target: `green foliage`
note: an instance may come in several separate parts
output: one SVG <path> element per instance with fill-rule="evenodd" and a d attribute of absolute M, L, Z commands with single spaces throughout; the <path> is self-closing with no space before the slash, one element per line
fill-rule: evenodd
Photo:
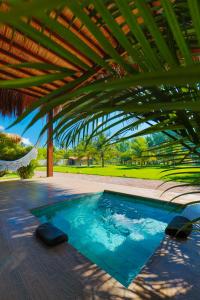
<path fill-rule="evenodd" d="M 160 132 L 157 133 L 152 134 L 148 136 L 147 137 L 147 141 L 150 148 L 153 147 L 160 145 L 160 144 L 168 141 L 172 139 L 169 138 L 164 134 Z"/>
<path fill-rule="evenodd" d="M 95 158 L 97 162 L 97 163 L 101 162 L 101 166 L 104 167 L 106 162 L 110 164 L 111 163 L 118 163 L 118 159 L 117 159 L 119 152 L 115 146 L 106 144 L 107 138 L 107 136 L 103 133 L 99 135 L 92 140 L 94 149 L 95 151 Z"/>
<path fill-rule="evenodd" d="M 11 173 L 7 172 L 2 178 L 0 175 L 0 180 L 6 180 L 16 178 L 18 178 L 18 175 L 15 173 Z"/>
<path fill-rule="evenodd" d="M 190 170 L 194 172 L 193 174 L 186 174 L 187 170 L 188 169 L 183 167 L 179 175 L 175 176 L 171 176 L 169 173 L 169 168 L 156 166 L 142 166 L 142 167 L 134 165 L 126 165 L 128 166 L 121 165 L 115 166 L 117 165 L 107 165 L 103 168 L 99 165 L 93 166 L 54 166 L 54 171 L 57 172 L 69 173 L 82 174 L 97 175 L 106 176 L 123 177 L 132 178 L 136 178 L 152 180 L 161 180 L 161 175 L 166 173 L 160 173 L 163 171 L 168 171 L 168 175 L 167 180 L 171 180 L 179 182 L 184 182 L 192 184 L 200 179 L 200 173 L 196 171 L 194 166 L 190 166 Z M 41 171 L 45 171 L 45 167 L 38 167 L 37 170 Z"/>
<path fill-rule="evenodd" d="M 55 163 L 58 161 L 62 159 L 66 159 L 68 157 L 68 153 L 65 151 L 67 150 L 54 148 L 53 157 Z"/>
<path fill-rule="evenodd" d="M 130 143 L 127 141 L 123 141 L 125 142 L 121 142 L 116 144 L 116 148 L 119 152 L 124 153 L 128 151 L 130 147 Z"/>
<path fill-rule="evenodd" d="M 24 118 L 32 111 L 37 110 L 36 117 L 27 125 L 27 129 L 52 109 L 61 105 L 63 109 L 54 116 L 55 129 L 54 134 L 66 142 L 74 141 L 83 130 L 88 136 L 89 123 L 95 124 L 99 117 L 110 119 L 109 114 L 115 112 L 124 113 L 124 120 L 130 119 L 130 114 L 135 117 L 152 120 L 158 125 L 141 134 L 146 134 L 161 131 L 172 130 L 196 144 L 200 143 L 200 137 L 195 129 L 198 125 L 199 103 L 199 76 L 200 64 L 191 50 L 199 48 L 199 20 L 200 13 L 198 1 L 161 1 L 158 7 L 149 5 L 149 1 L 127 1 L 122 5 L 121 0 L 103 2 L 98 0 L 81 2 L 77 0 L 65 2 L 61 1 L 55 3 L 46 1 L 40 6 L 38 1 L 28 2 L 23 2 L 24 9 L 20 9 L 19 0 L 10 2 L 10 10 L 0 12 L 0 21 L 9 25 L 26 37 L 31 39 L 81 69 L 81 74 L 76 77 L 76 72 L 54 64 L 38 63 L 29 62 L 10 66 L 12 68 L 24 68 L 35 69 L 44 71 L 48 69 L 52 73 L 26 78 L 0 81 L 0 86 L 13 88 L 22 87 L 31 87 L 65 78 L 73 75 L 73 80 L 42 97 L 37 101 L 21 116 L 17 122 Z M 64 4 L 74 15 L 72 20 L 79 19 L 82 26 L 87 28 L 89 36 L 95 36 L 103 54 L 98 55 L 96 51 L 76 35 L 72 27 L 62 24 L 48 12 L 54 8 L 59 16 Z M 48 31 L 59 36 L 82 54 L 91 63 L 87 64 L 78 56 L 46 34 L 44 30 L 38 30 L 33 26 L 31 20 L 34 16 Z M 95 77 L 95 82 L 88 83 L 87 79 L 94 75 L 101 68 L 105 77 Z M 120 131 L 121 136 L 126 130 L 132 130 L 137 125 L 133 122 Z M 118 23 L 116 17 L 122 15 L 124 21 L 123 25 Z M 109 28 L 109 38 L 104 33 L 105 28 Z M 117 65 L 122 72 L 116 71 L 112 64 Z M 92 17 L 98 13 L 98 22 Z M 97 130 L 95 134 L 100 133 L 104 128 Z M 170 118 L 170 113 L 174 113 L 174 118 Z M 47 128 L 48 124 L 42 129 L 43 133 Z M 131 29 L 126 31 L 125 27 Z M 138 14 L 133 13 L 137 10 Z"/>
<path fill-rule="evenodd" d="M 12 161 L 20 158 L 30 151 L 31 147 L 24 147 L 21 143 L 21 138 L 18 136 L 12 135 L 8 135 L 4 133 L 0 133 L 0 158 L 1 160 L 5 160 Z M 21 177 L 19 178 L 25 179 L 33 177 L 34 173 L 34 170 L 36 166 L 36 161 L 31 161 L 29 165 L 26 167 L 22 167 L 18 169 L 17 174 Z M 7 175 L 7 171 L 3 171 L 1 172 L 0 173 L 0 177 Z"/>
<path fill-rule="evenodd" d="M 88 167 L 90 165 L 90 161 L 95 158 L 94 157 L 96 153 L 95 147 L 91 140 L 87 144 L 85 140 L 81 140 L 77 145 L 72 152 L 73 153 L 75 157 L 77 157 L 80 162 L 82 160 L 80 159 L 86 158 Z"/>
<path fill-rule="evenodd" d="M 124 141 L 114 144 L 108 144 L 107 141 L 109 138 L 103 133 L 91 139 L 82 140 L 74 147 L 67 150 L 61 149 L 54 149 L 54 160 L 56 161 L 60 159 L 66 158 L 70 156 L 75 157 L 81 162 L 81 160 L 87 160 L 88 167 L 91 163 L 102 164 L 102 165 L 109 164 L 118 164 L 129 165 L 133 164 L 140 165 L 175 165 L 179 163 L 182 158 L 183 160 L 183 154 L 180 154 L 181 148 L 183 146 L 178 146 L 172 142 L 168 143 L 171 140 L 164 135 L 160 133 L 154 134 L 148 135 L 150 136 L 138 137 Z M 179 151 L 177 155 L 178 149 Z"/>
<path fill-rule="evenodd" d="M 43 160 L 47 158 L 47 149 L 45 148 L 38 148 L 38 155 L 37 159 L 39 160 Z"/>
<path fill-rule="evenodd" d="M 21 179 L 29 179 L 33 177 L 34 175 L 34 171 L 37 165 L 36 161 L 34 160 L 33 160 L 28 164 L 30 165 L 22 167 L 17 170 L 17 174 L 19 175 Z"/>
<path fill-rule="evenodd" d="M 55 163 L 60 160 L 63 159 L 67 159 L 70 155 L 70 151 L 68 150 L 58 148 L 54 147 L 53 156 L 53 157 Z M 37 159 L 39 160 L 43 160 L 47 159 L 47 151 L 46 147 L 44 148 L 38 148 L 38 155 Z"/>
<path fill-rule="evenodd" d="M 23 156 L 29 151 L 30 151 L 31 147 L 24 147 L 17 139 L 17 143 L 16 140 L 11 136 L 7 135 L 3 133 L 0 133 L 0 159 L 3 160 L 10 160 L 10 161 L 18 159 Z"/>
<path fill-rule="evenodd" d="M 144 160 L 143 156 L 148 150 L 148 143 L 146 139 L 147 138 L 142 137 L 138 137 L 134 139 L 133 139 L 131 143 L 131 147 L 133 158 L 133 159 L 136 158 L 138 160 L 140 160 L 140 164 L 142 164 Z"/>
<path fill-rule="evenodd" d="M 2 177 L 6 175 L 7 173 L 7 171 L 0 171 L 0 177 Z"/>

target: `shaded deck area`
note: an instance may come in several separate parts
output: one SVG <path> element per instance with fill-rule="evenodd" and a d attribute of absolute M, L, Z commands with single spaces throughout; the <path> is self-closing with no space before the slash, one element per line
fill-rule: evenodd
<path fill-rule="evenodd" d="M 48 299 L 52 300 L 81 299 L 140 299 L 144 300 L 151 299 L 164 299 L 193 300 L 199 299 L 200 269 L 200 232 L 194 231 L 191 237 L 186 241 L 178 241 L 166 238 L 161 246 L 128 289 L 124 287 L 112 277 L 79 253 L 69 244 L 64 244 L 52 249 L 46 248 L 36 240 L 33 234 L 38 223 L 37 219 L 30 213 L 30 209 L 86 193 L 100 191 L 107 189 L 143 195 L 159 198 L 160 191 L 153 188 L 145 187 L 145 183 L 142 188 L 124 185 L 89 180 L 70 174 L 59 174 L 52 178 L 43 178 L 27 181 L 0 182 L 0 299 L 4 300 L 27 299 Z M 171 196 L 167 194 L 163 200 Z M 190 201 L 188 197 L 182 201 Z"/>

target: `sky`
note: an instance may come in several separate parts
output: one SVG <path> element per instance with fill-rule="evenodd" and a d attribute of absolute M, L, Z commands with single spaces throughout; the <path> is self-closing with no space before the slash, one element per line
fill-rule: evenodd
<path fill-rule="evenodd" d="M 32 113 L 21 122 L 14 126 L 9 129 L 6 128 L 13 123 L 15 119 L 14 117 L 2 117 L 0 114 L 0 131 L 21 135 L 23 139 L 22 142 L 26 145 L 35 145 L 38 139 L 40 133 L 42 129 L 46 123 L 46 118 L 42 118 L 23 134 L 23 132 L 25 128 L 29 123 L 32 119 L 36 113 Z M 46 134 L 42 137 L 40 141 L 40 147 L 45 146 L 46 140 Z M 115 130 L 119 130 L 123 124 L 120 124 L 115 127 L 115 129 L 111 129 L 111 133 L 110 131 L 109 134 L 114 134 Z M 133 134 L 133 131 L 129 131 L 128 130 L 127 135 Z M 141 125 L 140 129 L 148 127 L 148 126 Z"/>
<path fill-rule="evenodd" d="M 36 123 L 28 130 L 23 134 L 23 132 L 26 126 L 27 126 L 34 116 L 34 112 L 21 122 L 14 126 L 9 129 L 7 129 L 8 126 L 12 124 L 15 120 L 17 118 L 13 117 L 2 117 L 0 114 L 0 131 L 16 134 L 17 134 L 23 137 L 22 141 L 25 145 L 29 146 L 30 145 L 35 145 L 39 136 L 40 132 L 46 123 L 46 119 L 44 118 L 41 119 Z M 44 146 L 46 141 L 46 135 L 41 139 L 40 146 Z M 114 129 L 120 129 L 120 125 L 119 125 Z M 111 132 L 109 133 L 112 133 L 112 129 Z"/>
<path fill-rule="evenodd" d="M 21 135 L 23 139 L 23 143 L 27 145 L 33 145 L 36 143 L 39 136 L 39 133 L 46 123 L 46 122 L 45 118 L 44 118 L 40 120 L 36 123 L 26 132 L 22 135 L 23 132 L 25 128 L 34 116 L 34 114 L 30 114 L 28 117 L 18 124 L 14 126 L 9 129 L 6 129 L 8 126 L 12 124 L 15 119 L 14 117 L 2 117 L 0 114 L 0 131 Z M 40 144 L 41 146 L 44 145 L 46 137 L 43 137 Z"/>

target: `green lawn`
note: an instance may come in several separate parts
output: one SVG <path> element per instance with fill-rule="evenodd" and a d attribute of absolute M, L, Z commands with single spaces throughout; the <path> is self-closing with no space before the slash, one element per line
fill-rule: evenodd
<path fill-rule="evenodd" d="M 82 174 L 99 175 L 104 176 L 108 176 L 125 177 L 130 178 L 153 179 L 162 179 L 161 177 L 168 173 L 162 173 L 160 172 L 167 169 L 163 167 L 143 167 L 141 168 L 133 166 L 107 166 L 103 168 L 98 166 L 94 166 L 88 167 L 84 166 L 78 167 L 72 166 L 74 167 L 66 166 L 55 166 L 54 169 L 55 172 L 71 173 Z M 184 174 L 185 169 L 181 170 L 182 174 L 168 177 L 167 179 L 172 179 L 176 181 L 180 181 L 194 183 L 195 181 L 199 181 L 200 177 L 199 169 L 192 168 L 188 170 L 193 172 L 194 170 L 195 174 Z M 37 170 L 40 171 L 45 171 L 47 167 L 38 167 Z"/>
<path fill-rule="evenodd" d="M 68 173 L 85 174 L 94 175 L 107 176 L 111 176 L 129 178 L 152 179 L 152 180 L 157 179 L 162 179 L 162 176 L 169 173 L 165 173 L 161 172 L 168 169 L 162 167 L 147 167 L 125 166 L 116 166 L 110 165 L 112 166 L 106 166 L 103 168 L 99 166 L 93 166 L 89 167 L 85 166 L 77 167 L 73 166 L 54 166 L 54 171 L 57 172 Z M 181 172 L 182 173 L 175 176 L 168 176 L 167 180 L 182 181 L 180 182 L 199 183 L 200 181 L 200 174 L 199 169 L 190 167 L 192 168 L 188 169 L 182 169 Z M 10 173 L 0 178 L 0 180 L 19 178 L 18 174 Z M 46 171 L 46 167 L 37 167 L 36 171 Z M 184 173 L 187 171 L 191 172 L 193 171 L 196 173 Z M 175 172 L 180 172 L 179 170 Z"/>
<path fill-rule="evenodd" d="M 6 176 L 0 177 L 0 180 L 4 180 L 16 178 L 20 178 L 19 177 L 17 174 L 13 173 L 9 173 L 9 174 L 4 175 Z"/>

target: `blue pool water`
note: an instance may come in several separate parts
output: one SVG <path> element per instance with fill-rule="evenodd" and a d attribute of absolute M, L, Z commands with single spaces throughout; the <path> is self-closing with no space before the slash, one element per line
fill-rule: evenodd
<path fill-rule="evenodd" d="M 131 197 L 108 192 L 93 194 L 78 198 L 69 200 L 33 210 L 32 213 L 38 217 L 42 223 L 49 221 L 68 234 L 70 244 L 74 246 L 76 249 L 111 275 L 122 284 L 127 287 L 138 273 L 159 245 L 164 236 L 164 231 L 166 226 L 173 217 L 175 215 L 181 211 L 180 207 L 173 205 L 167 205 L 157 201 L 144 199 L 136 197 Z"/>

